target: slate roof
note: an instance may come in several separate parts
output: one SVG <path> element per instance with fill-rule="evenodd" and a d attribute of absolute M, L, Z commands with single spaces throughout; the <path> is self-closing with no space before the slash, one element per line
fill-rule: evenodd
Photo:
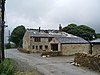
<path fill-rule="evenodd" d="M 29 30 L 28 32 L 31 38 L 32 37 L 36 37 L 47 38 L 52 37 L 50 38 L 55 38 L 61 43 L 87 43 L 89 42 L 79 37 L 75 36 L 68 37 L 66 34 L 56 33 L 50 34 L 42 32 L 40 32 L 36 30 Z"/>
<path fill-rule="evenodd" d="M 44 34 L 33 34 L 35 35 L 31 35 L 31 37 L 40 37 L 45 38 L 48 37 L 46 38 L 52 37 L 53 39 L 53 36 L 52 35 Z"/>
<path fill-rule="evenodd" d="M 32 37 L 43 37 L 44 38 L 49 37 L 53 37 L 53 36 L 46 33 L 39 33 L 41 32 L 30 30 L 32 31 L 28 31 L 28 32 L 31 38 Z"/>
<path fill-rule="evenodd" d="M 93 43 L 100 43 L 100 39 L 96 39 L 89 42 Z"/>
<path fill-rule="evenodd" d="M 84 43 L 89 43 L 89 42 L 79 37 L 57 37 L 56 39 L 61 43 L 62 43 L 75 44 L 84 44 L 82 43 L 86 44 Z"/>

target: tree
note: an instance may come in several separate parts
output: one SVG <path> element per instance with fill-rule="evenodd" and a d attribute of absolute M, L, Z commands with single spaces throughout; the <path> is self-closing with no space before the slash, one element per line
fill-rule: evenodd
<path fill-rule="evenodd" d="M 64 31 L 71 34 L 84 38 L 86 40 L 93 40 L 95 35 L 96 35 L 95 30 L 85 25 L 82 25 L 78 26 L 75 24 L 71 24 L 63 28 L 63 32 Z"/>
<path fill-rule="evenodd" d="M 70 24 L 62 29 L 64 30 L 63 31 L 67 32 L 67 33 L 75 35 L 76 34 L 76 30 L 77 26 L 76 24 Z"/>
<path fill-rule="evenodd" d="M 11 41 L 16 44 L 17 48 L 18 46 L 22 47 L 22 40 L 26 30 L 24 26 L 22 24 L 21 26 L 17 26 L 12 32 L 10 37 L 10 41 Z"/>
<path fill-rule="evenodd" d="M 100 33 L 98 33 L 97 35 L 96 33 L 96 38 L 100 38 Z"/>

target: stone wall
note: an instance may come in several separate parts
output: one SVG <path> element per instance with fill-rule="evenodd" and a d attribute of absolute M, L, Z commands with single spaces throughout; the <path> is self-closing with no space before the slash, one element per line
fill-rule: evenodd
<path fill-rule="evenodd" d="M 26 31 L 24 36 L 23 39 L 23 49 L 29 51 L 30 51 L 30 37 L 27 31 Z"/>
<path fill-rule="evenodd" d="M 75 61 L 75 65 L 87 67 L 90 69 L 96 70 L 100 71 L 100 54 L 96 55 L 92 55 L 81 53 L 77 53 L 75 56 L 74 63 Z"/>
<path fill-rule="evenodd" d="M 49 45 L 48 38 L 41 38 L 41 42 L 35 42 L 34 39 L 36 38 L 31 38 L 30 41 L 30 48 L 31 52 L 40 52 L 48 50 L 49 49 L 47 49 L 44 47 Z M 42 46 L 42 49 L 40 49 L 40 46 Z M 36 50 L 36 45 L 38 48 Z M 33 48 L 34 45 L 34 50 Z M 49 48 L 49 47 L 48 46 L 48 48 Z"/>
<path fill-rule="evenodd" d="M 62 55 L 72 55 L 76 53 L 89 53 L 90 47 L 90 45 L 88 44 L 61 44 L 61 49 Z"/>
<path fill-rule="evenodd" d="M 93 44 L 92 47 L 92 54 L 100 54 L 100 44 Z"/>

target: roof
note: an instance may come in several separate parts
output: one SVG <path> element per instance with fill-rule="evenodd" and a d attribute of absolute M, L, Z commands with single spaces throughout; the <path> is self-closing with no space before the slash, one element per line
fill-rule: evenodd
<path fill-rule="evenodd" d="M 89 42 L 81 38 L 70 34 L 70 35 L 63 33 L 65 32 L 61 33 L 50 33 L 40 32 L 36 30 L 32 30 L 34 29 L 26 31 L 29 33 L 30 37 L 36 37 L 47 38 L 52 37 L 50 38 L 55 38 L 61 43 L 87 43 Z"/>
<path fill-rule="evenodd" d="M 44 34 L 33 34 L 35 35 L 31 35 L 31 37 L 40 37 L 44 38 L 53 37 L 52 35 Z"/>
<path fill-rule="evenodd" d="M 89 42 L 93 43 L 100 43 L 100 39 L 96 39 Z"/>
<path fill-rule="evenodd" d="M 56 38 L 60 43 L 64 43 L 62 44 L 66 43 L 71 44 L 69 43 L 74 44 L 79 44 L 90 43 L 82 38 L 78 37 L 58 37 Z"/>
<path fill-rule="evenodd" d="M 39 32 L 35 30 L 28 30 L 30 31 L 26 31 L 29 33 L 30 37 L 45 37 L 43 38 L 49 37 L 53 37 L 53 36 L 43 32 Z"/>

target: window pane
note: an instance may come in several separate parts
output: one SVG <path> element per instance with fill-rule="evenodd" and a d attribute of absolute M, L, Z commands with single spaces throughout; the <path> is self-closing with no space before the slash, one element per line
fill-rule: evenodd
<path fill-rule="evenodd" d="M 32 48 L 34 49 L 34 45 Z"/>
<path fill-rule="evenodd" d="M 48 45 L 45 45 L 45 49 L 48 49 Z"/>
<path fill-rule="evenodd" d="M 42 45 L 40 45 L 39 48 L 42 49 Z"/>
<path fill-rule="evenodd" d="M 48 38 L 48 42 L 50 42 L 52 39 L 53 38 Z"/>
<path fill-rule="evenodd" d="M 38 46 L 36 46 L 36 50 L 38 50 Z"/>

